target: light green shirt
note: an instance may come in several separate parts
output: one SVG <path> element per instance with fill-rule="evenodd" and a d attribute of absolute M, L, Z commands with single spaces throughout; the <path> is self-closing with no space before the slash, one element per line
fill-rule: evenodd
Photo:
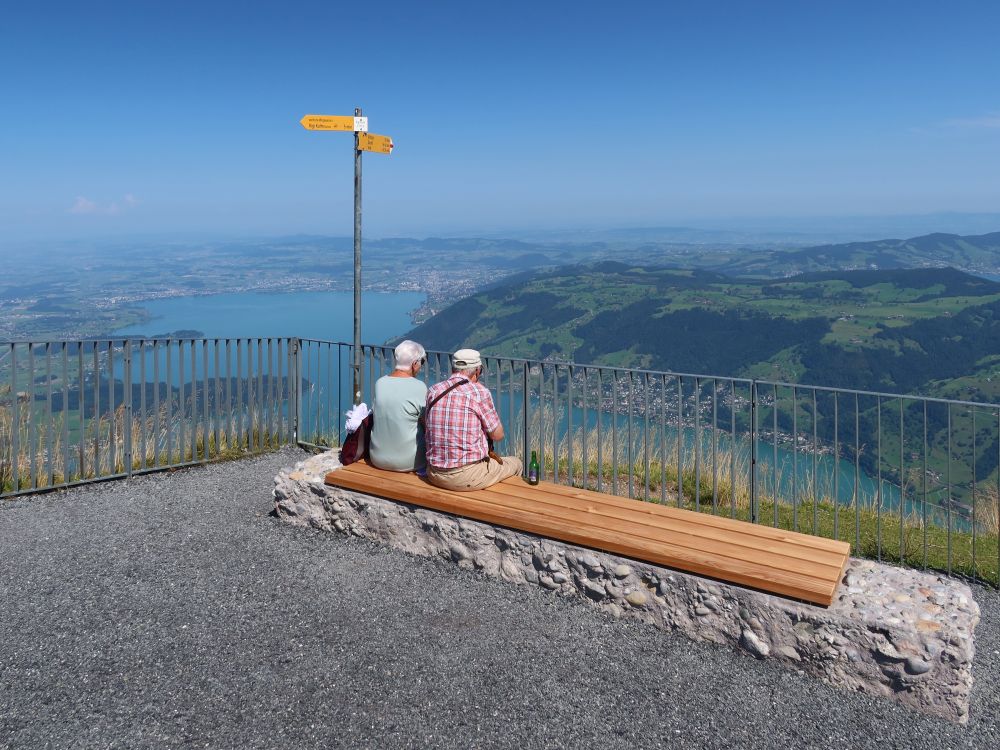
<path fill-rule="evenodd" d="M 370 448 L 370 457 L 373 464 L 379 468 L 397 471 L 412 471 L 423 468 L 425 464 L 425 455 L 423 425 L 417 422 L 425 410 L 427 387 L 423 381 L 413 377 L 399 377 L 383 376 L 376 382 L 373 402 L 374 420 Z"/>

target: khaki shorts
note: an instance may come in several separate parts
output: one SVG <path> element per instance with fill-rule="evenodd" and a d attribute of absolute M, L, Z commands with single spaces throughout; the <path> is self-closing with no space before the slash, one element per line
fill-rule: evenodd
<path fill-rule="evenodd" d="M 516 457 L 502 456 L 503 464 L 498 464 L 495 460 L 481 461 L 461 467 L 449 469 L 439 469 L 430 465 L 427 466 L 427 479 L 432 485 L 449 490 L 464 491 L 483 489 L 513 476 L 519 475 L 522 470 L 522 461 Z"/>

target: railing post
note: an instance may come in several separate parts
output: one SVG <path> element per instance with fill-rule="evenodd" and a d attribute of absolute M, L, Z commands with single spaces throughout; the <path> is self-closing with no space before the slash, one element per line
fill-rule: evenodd
<path fill-rule="evenodd" d="M 20 407 L 17 377 L 18 371 L 17 344 L 12 342 L 10 346 L 10 390 L 12 402 L 12 412 L 11 432 L 12 440 L 10 464 L 13 492 L 17 493 L 21 488 L 20 460 Z M 29 409 L 31 405 L 29 401 L 27 405 Z M 3 488 L 0 483 L 0 492 Z M 83 439 L 81 435 L 81 443 Z"/>
<path fill-rule="evenodd" d="M 123 452 L 126 472 L 126 476 L 131 478 L 133 469 L 132 440 L 132 417 L 133 409 L 131 340 L 126 337 L 123 341 L 123 397 L 124 419 L 124 448 Z M 114 426 L 112 421 L 112 431 Z"/>
<path fill-rule="evenodd" d="M 758 523 L 757 470 L 757 420 L 758 416 L 757 401 L 757 382 L 754 378 L 751 382 L 751 398 L 750 407 L 751 411 L 750 428 L 751 454 L 750 477 L 750 497 L 751 523 Z"/>
<path fill-rule="evenodd" d="M 527 477 L 528 467 L 530 461 L 529 440 L 529 436 L 528 432 L 530 423 L 528 410 L 530 401 L 529 394 L 529 364 L 526 360 L 523 364 L 522 397 L 522 416 L 523 428 L 522 432 L 523 446 L 523 458 L 522 475 Z"/>
<path fill-rule="evenodd" d="M 301 407 L 302 396 L 301 389 L 302 385 L 301 370 L 302 351 L 301 350 L 301 340 L 298 338 L 294 338 L 289 342 L 293 352 L 293 366 L 295 381 L 294 389 L 292 390 L 294 403 L 293 408 L 293 441 L 297 446 L 300 441 Z"/>

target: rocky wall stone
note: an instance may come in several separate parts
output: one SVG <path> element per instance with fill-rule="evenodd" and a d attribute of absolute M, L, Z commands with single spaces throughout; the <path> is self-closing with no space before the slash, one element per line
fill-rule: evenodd
<path fill-rule="evenodd" d="M 445 559 L 464 569 L 474 570 L 518 584 L 534 584 L 561 596 L 575 597 L 617 618 L 632 617 L 664 630 L 681 632 L 690 638 L 736 648 L 756 658 L 774 660 L 838 686 L 896 700 L 914 709 L 962 723 L 967 721 L 974 652 L 973 634 L 980 612 L 968 586 L 950 578 L 851 558 L 833 605 L 824 608 L 529 534 L 325 485 L 324 474 L 340 467 L 335 452 L 313 456 L 276 476 L 274 492 L 276 514 L 286 522 L 376 540 L 412 554 Z"/>

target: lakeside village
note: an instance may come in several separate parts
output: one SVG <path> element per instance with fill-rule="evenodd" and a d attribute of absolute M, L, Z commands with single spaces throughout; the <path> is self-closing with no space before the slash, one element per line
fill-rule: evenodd
<path fill-rule="evenodd" d="M 698 430 L 706 434 L 713 431 L 721 435 L 747 435 L 746 425 L 741 424 L 742 419 L 733 420 L 734 415 L 750 415 L 749 397 L 733 391 L 727 383 L 720 383 L 711 378 L 705 378 L 696 390 L 690 383 L 694 380 L 685 377 L 681 395 L 677 390 L 677 378 L 668 374 L 663 382 L 658 375 L 651 374 L 648 391 L 644 383 L 634 380 L 630 384 L 623 375 L 616 385 L 613 371 L 597 382 L 597 377 L 574 373 L 571 396 L 565 375 L 560 374 L 557 401 L 564 409 L 568 400 L 572 400 L 572 407 L 586 418 L 588 414 L 612 414 L 629 419 L 655 422 L 660 419 L 668 427 Z M 758 439 L 798 453 L 803 455 L 834 456 L 834 446 L 819 439 L 814 441 L 811 434 L 776 431 L 760 424 L 757 430 Z M 552 403 L 553 387 L 549 382 L 538 389 L 539 366 L 529 369 L 529 397 L 543 403 Z M 758 393 L 758 408 L 769 409 L 774 405 L 774 393 Z M 488 378 L 483 382 L 496 393 L 508 393 L 507 387 Z M 545 367 L 569 367 L 561 363 L 546 362 Z M 576 370 L 593 372 L 599 369 L 574 366 Z M 714 387 L 707 385 L 705 381 L 713 382 Z"/>
<path fill-rule="evenodd" d="M 59 281 L 43 287 L 35 284 L 14 296 L 0 297 L 0 340 L 77 340 L 109 337 L 113 331 L 126 326 L 146 324 L 153 317 L 140 305 L 155 300 L 248 292 L 262 293 L 345 292 L 353 290 L 353 279 L 339 277 L 263 275 L 256 277 L 199 286 L 188 284 L 183 276 L 155 290 L 140 283 L 135 289 L 114 293 L 82 293 Z M 425 301 L 409 313 L 411 324 L 418 325 L 455 301 L 511 274 L 510 270 L 491 268 L 438 269 L 431 267 L 415 277 L 402 279 L 385 268 L 366 269 L 364 288 L 366 292 L 388 293 L 415 292 L 426 295 Z"/>
<path fill-rule="evenodd" d="M 694 430 L 702 436 L 703 445 L 713 445 L 720 437 L 745 439 L 750 435 L 745 422 L 750 413 L 750 397 L 733 391 L 727 381 L 720 382 L 713 378 L 703 378 L 696 389 L 691 378 L 685 378 L 681 394 L 677 390 L 677 378 L 669 375 L 662 382 L 659 375 L 650 375 L 648 393 L 643 383 L 635 379 L 630 385 L 624 375 L 616 386 L 613 371 L 601 383 L 586 379 L 582 374 L 574 373 L 573 395 L 569 395 L 568 381 L 562 377 L 557 391 L 563 410 L 570 399 L 572 406 L 584 419 L 598 411 L 603 414 L 615 414 L 621 418 L 653 423 L 659 420 L 672 429 Z M 769 418 L 767 424 L 757 424 L 757 439 L 770 450 L 772 446 L 784 452 L 802 456 L 827 457 L 853 461 L 852 446 L 846 441 L 836 446 L 828 440 L 813 434 L 811 425 L 804 419 L 798 432 L 775 430 Z M 551 402 L 554 388 L 549 384 L 539 388 L 529 385 L 529 397 L 543 402 Z M 758 392 L 758 410 L 769 411 L 776 405 L 774 392 Z M 882 466 L 882 480 L 898 487 L 898 471 L 890 466 Z M 925 476 L 929 484 L 940 485 L 944 479 L 943 473 L 927 466 Z M 969 512 L 971 504 L 954 497 L 949 503 L 954 511 Z M 920 454 L 909 450 L 906 460 L 917 466 L 922 458 Z M 529 380 L 538 382 L 538 366 L 529 370 Z M 857 451 L 860 457 L 870 452 L 870 447 L 862 443 Z M 577 371 L 598 369 L 573 366 Z M 496 392 L 501 392 L 500 384 L 491 384 Z M 782 410 L 782 400 L 779 396 L 777 409 Z M 612 426 L 605 423 L 605 430 L 610 433 Z"/>

